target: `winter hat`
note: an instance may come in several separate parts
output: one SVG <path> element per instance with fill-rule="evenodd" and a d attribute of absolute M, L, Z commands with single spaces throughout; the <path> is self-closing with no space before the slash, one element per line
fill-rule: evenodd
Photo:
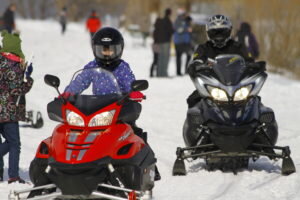
<path fill-rule="evenodd" d="M 2 49 L 0 49 L 0 53 L 5 53 L 3 52 L 10 53 L 14 54 L 23 59 L 25 59 L 25 57 L 21 49 L 21 40 L 18 34 L 10 34 L 5 30 L 1 32 L 2 40 Z"/>

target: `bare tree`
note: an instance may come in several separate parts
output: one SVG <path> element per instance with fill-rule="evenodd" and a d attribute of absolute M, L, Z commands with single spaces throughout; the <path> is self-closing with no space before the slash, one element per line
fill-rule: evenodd
<path fill-rule="evenodd" d="M 299 47 L 300 41 L 300 28 L 299 23 L 296 23 L 296 19 L 300 19 L 300 7 L 299 0 L 287 0 L 283 1 L 279 0 L 236 0 L 227 0 L 226 2 L 220 1 L 219 4 L 222 9 L 225 13 L 229 13 L 237 25 L 242 21 L 247 21 L 251 23 L 253 28 L 253 31 L 257 37 L 260 45 L 261 58 L 265 59 L 277 69 L 279 70 L 283 68 L 295 72 L 300 76 L 300 51 Z M 240 15 L 238 19 L 237 12 L 237 7 Z"/>
<path fill-rule="evenodd" d="M 42 0 L 44 1 L 39 1 L 40 5 L 39 3 L 40 15 L 41 19 L 46 19 L 48 17 L 47 13 L 49 13 L 49 9 L 53 9 L 55 6 L 55 0 Z"/>

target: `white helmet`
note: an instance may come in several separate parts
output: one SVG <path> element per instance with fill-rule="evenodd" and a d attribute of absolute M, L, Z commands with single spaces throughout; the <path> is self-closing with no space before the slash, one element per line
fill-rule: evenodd
<path fill-rule="evenodd" d="M 211 17 L 210 17 L 207 24 L 206 25 L 206 30 L 208 39 L 211 40 L 216 47 L 221 48 L 225 46 L 227 42 L 230 38 L 231 33 L 232 29 L 232 24 L 231 22 L 226 16 L 222 15 L 215 15 Z"/>

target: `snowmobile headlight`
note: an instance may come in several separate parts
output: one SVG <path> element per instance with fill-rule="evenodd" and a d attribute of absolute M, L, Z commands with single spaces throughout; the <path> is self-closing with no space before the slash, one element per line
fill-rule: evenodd
<path fill-rule="evenodd" d="M 228 101 L 228 99 L 227 95 L 225 91 L 219 88 L 208 86 L 207 87 L 207 88 L 210 94 L 215 100 L 220 101 Z"/>
<path fill-rule="evenodd" d="M 115 110 L 110 110 L 112 111 L 109 111 L 98 114 L 91 119 L 88 126 L 90 127 L 101 126 L 107 126 L 111 124 L 115 113 Z"/>
<path fill-rule="evenodd" d="M 234 101 L 241 101 L 247 99 L 248 95 L 249 96 L 252 86 L 253 85 L 249 85 L 244 87 L 243 87 L 237 90 L 234 95 Z"/>
<path fill-rule="evenodd" d="M 66 112 L 66 116 L 68 124 L 71 125 L 75 126 L 79 126 L 83 127 L 84 125 L 84 121 L 82 117 L 78 114 L 72 111 L 68 110 Z"/>

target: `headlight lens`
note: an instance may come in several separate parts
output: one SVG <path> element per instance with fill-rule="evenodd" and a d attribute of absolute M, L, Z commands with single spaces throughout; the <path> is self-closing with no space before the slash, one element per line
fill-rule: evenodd
<path fill-rule="evenodd" d="M 243 87 L 237 90 L 234 95 L 234 101 L 241 101 L 247 99 L 247 98 L 250 93 L 252 86 L 250 85 Z"/>
<path fill-rule="evenodd" d="M 107 126 L 111 124 L 115 113 L 115 110 L 110 110 L 112 111 L 109 111 L 98 114 L 91 119 L 88 126 L 90 127 L 101 126 Z"/>
<path fill-rule="evenodd" d="M 209 86 L 207 87 L 208 89 L 210 94 L 215 100 L 220 101 L 228 101 L 228 99 L 227 95 L 225 91 L 219 88 Z"/>
<path fill-rule="evenodd" d="M 84 125 L 84 121 L 82 117 L 78 114 L 72 111 L 68 110 L 66 111 L 67 121 L 69 125 L 71 125 L 75 126 L 79 126 L 83 127 Z"/>

